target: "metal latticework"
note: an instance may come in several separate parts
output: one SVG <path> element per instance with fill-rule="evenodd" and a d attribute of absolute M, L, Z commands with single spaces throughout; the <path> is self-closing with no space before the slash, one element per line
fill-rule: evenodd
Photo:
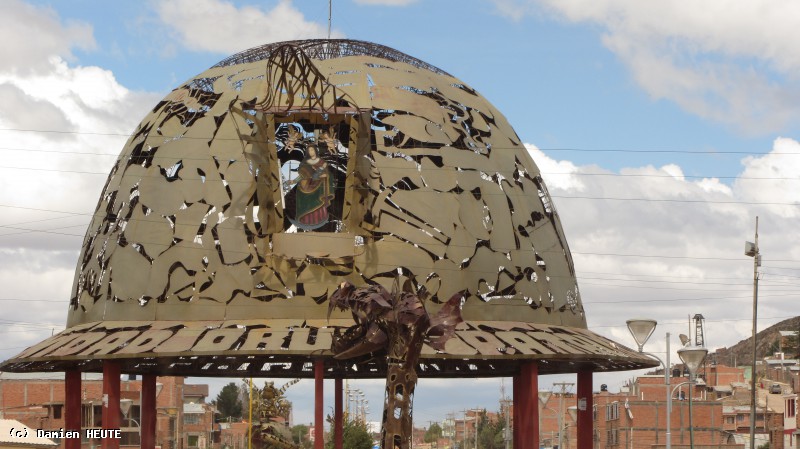
<path fill-rule="evenodd" d="M 314 40 L 303 40 L 287 41 L 267 44 L 240 52 L 222 60 L 212 67 L 222 67 L 259 61 L 267 59 L 280 47 L 289 46 L 300 49 L 310 58 L 321 60 L 326 60 L 352 56 L 373 56 L 395 62 L 402 62 L 443 75 L 452 76 L 448 73 L 430 64 L 389 47 L 365 41 L 342 39 L 316 39 Z"/>

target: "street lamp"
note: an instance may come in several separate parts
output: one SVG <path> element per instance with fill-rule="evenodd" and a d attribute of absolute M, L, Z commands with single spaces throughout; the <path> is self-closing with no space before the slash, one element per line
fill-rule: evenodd
<path fill-rule="evenodd" d="M 745 247 L 745 255 L 754 258 L 753 290 L 752 333 L 752 342 L 753 346 L 751 368 L 751 394 L 750 400 L 751 404 L 750 415 L 750 449 L 755 449 L 755 429 L 756 407 L 756 364 L 757 352 L 756 348 L 757 330 L 757 312 L 758 290 L 758 268 L 761 264 L 761 257 L 758 244 L 758 217 L 756 217 L 755 242 L 746 242 Z"/>
<path fill-rule="evenodd" d="M 136 424 L 138 429 L 137 433 L 139 437 L 141 445 L 141 426 L 139 422 L 135 419 L 129 416 L 130 411 L 132 407 L 134 401 L 131 399 L 120 399 L 120 410 L 126 420 L 131 421 Z"/>
<path fill-rule="evenodd" d="M 690 448 L 693 448 L 693 423 L 692 404 L 693 388 L 696 383 L 695 378 L 697 369 L 702 365 L 708 353 L 707 349 L 703 347 L 693 346 L 687 345 L 677 351 L 680 358 L 689 371 L 690 375 L 689 382 L 680 383 L 676 388 L 684 384 L 690 384 L 689 405 L 689 422 Z M 672 396 L 670 395 L 670 401 Z"/>
<path fill-rule="evenodd" d="M 569 428 L 571 427 L 575 427 L 577 423 L 577 406 L 571 406 L 567 408 L 568 414 L 572 421 L 573 422 L 568 422 L 564 424 L 562 430 L 565 435 L 564 439 L 566 440 L 566 449 L 571 449 L 570 441 L 570 437 Z M 560 446 L 559 449 L 563 449 Z"/>
<path fill-rule="evenodd" d="M 651 353 L 644 352 L 643 347 L 653 333 L 657 325 L 657 321 L 652 319 L 631 319 L 626 321 L 627 326 L 638 346 L 638 351 L 655 359 L 661 364 L 664 369 L 665 387 L 667 398 L 666 423 L 666 431 L 665 435 L 666 443 L 666 449 L 671 449 L 671 427 L 672 395 L 670 388 L 670 333 L 666 332 L 666 363 L 657 356 Z"/>
<path fill-rule="evenodd" d="M 548 390 L 538 390 L 538 410 L 537 417 L 538 415 L 539 440 L 541 443 L 542 439 L 542 413 L 545 408 L 547 403 L 552 395 L 552 392 Z"/>

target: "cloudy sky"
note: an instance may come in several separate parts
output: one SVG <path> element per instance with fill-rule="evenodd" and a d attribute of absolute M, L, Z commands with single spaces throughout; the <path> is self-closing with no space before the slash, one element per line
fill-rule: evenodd
<path fill-rule="evenodd" d="M 744 242 L 754 238 L 756 216 L 760 216 L 759 235 L 763 261 L 759 297 L 759 330 L 797 314 L 800 277 L 800 47 L 795 43 L 800 4 L 792 1 L 753 2 L 706 0 L 701 10 L 690 1 L 630 2 L 607 0 L 334 0 L 331 35 L 377 42 L 403 51 L 450 72 L 479 91 L 504 113 L 533 154 L 555 199 L 574 257 L 590 329 L 631 346 L 625 319 L 651 316 L 660 322 L 648 349 L 664 357 L 664 333 L 689 333 L 689 316 L 704 315 L 706 344 L 712 349 L 737 343 L 751 335 L 753 260 L 743 255 Z M 180 0 L 140 2 L 4 0 L 0 4 L 0 197 L 0 326 L 0 360 L 64 328 L 69 292 L 82 238 L 107 174 L 125 140 L 148 109 L 174 87 L 232 53 L 268 42 L 328 35 L 327 0 L 273 1 Z M 419 426 L 466 408 L 498 408 L 500 379 L 420 382 L 414 415 Z M 311 420 L 311 382 L 304 381 L 288 390 L 299 423 Z M 381 382 L 354 382 L 367 393 L 374 421 L 379 419 L 382 400 Z M 594 377 L 614 390 L 636 373 Z M 214 395 L 227 380 L 191 379 L 211 384 Z M 543 377 L 541 387 L 571 378 Z"/>

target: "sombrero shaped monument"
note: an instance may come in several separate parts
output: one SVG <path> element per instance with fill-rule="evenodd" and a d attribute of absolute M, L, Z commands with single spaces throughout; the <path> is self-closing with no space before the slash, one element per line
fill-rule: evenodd
<path fill-rule="evenodd" d="M 476 91 L 445 71 L 388 47 L 355 40 L 307 40 L 268 44 L 231 56 L 174 89 L 148 113 L 130 137 L 111 170 L 84 240 L 72 288 L 66 329 L 2 363 L 0 370 L 20 372 L 66 371 L 68 429 L 80 428 L 80 372 L 104 372 L 109 396 L 107 428 L 113 428 L 119 405 L 119 372 L 143 375 L 142 448 L 154 447 L 156 375 L 316 378 L 318 445 L 322 443 L 322 378 L 337 378 L 337 423 L 341 422 L 341 378 L 385 378 L 391 363 L 385 349 L 375 348 L 348 358 L 336 357 L 336 342 L 368 337 L 355 314 L 329 307 L 329 300 L 342 284 L 355 289 L 384 289 L 395 296 L 413 295 L 430 318 L 448 307 L 464 319 L 440 340 L 424 339 L 411 369 L 420 377 L 514 377 L 514 448 L 538 448 L 537 399 L 538 374 L 578 373 L 578 447 L 592 447 L 592 372 L 649 368 L 658 362 L 588 330 L 570 253 L 559 218 L 537 166 L 504 116 Z M 387 436 L 383 445 L 405 446 L 405 437 Z M 80 440 L 67 439 L 68 448 L 79 447 Z"/>

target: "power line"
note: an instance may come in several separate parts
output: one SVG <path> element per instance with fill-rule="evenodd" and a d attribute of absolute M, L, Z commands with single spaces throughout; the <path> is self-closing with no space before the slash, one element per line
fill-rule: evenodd
<path fill-rule="evenodd" d="M 542 148 L 536 147 L 537 150 L 544 152 L 569 152 L 602 153 L 608 152 L 621 153 L 644 154 L 684 154 L 691 155 L 712 156 L 723 154 L 764 155 L 800 155 L 800 152 L 748 151 L 718 150 L 695 151 L 691 150 L 661 149 L 621 149 L 599 148 L 595 149 L 579 148 Z M 59 130 L 33 129 L 12 128 L 0 128 L 0 131 L 11 132 L 53 134 L 64 134 L 98 136 L 122 137 L 129 138 L 134 136 L 134 133 L 114 133 L 108 132 L 104 133 L 98 132 Z M 176 137 L 191 139 L 208 140 L 213 136 L 162 136 L 158 135 L 166 140 Z M 237 138 L 226 138 L 216 137 L 217 139 L 232 140 L 241 140 Z M 521 143 L 518 147 L 508 147 L 511 148 L 523 148 L 528 149 Z M 502 148 L 496 146 L 492 148 Z"/>

